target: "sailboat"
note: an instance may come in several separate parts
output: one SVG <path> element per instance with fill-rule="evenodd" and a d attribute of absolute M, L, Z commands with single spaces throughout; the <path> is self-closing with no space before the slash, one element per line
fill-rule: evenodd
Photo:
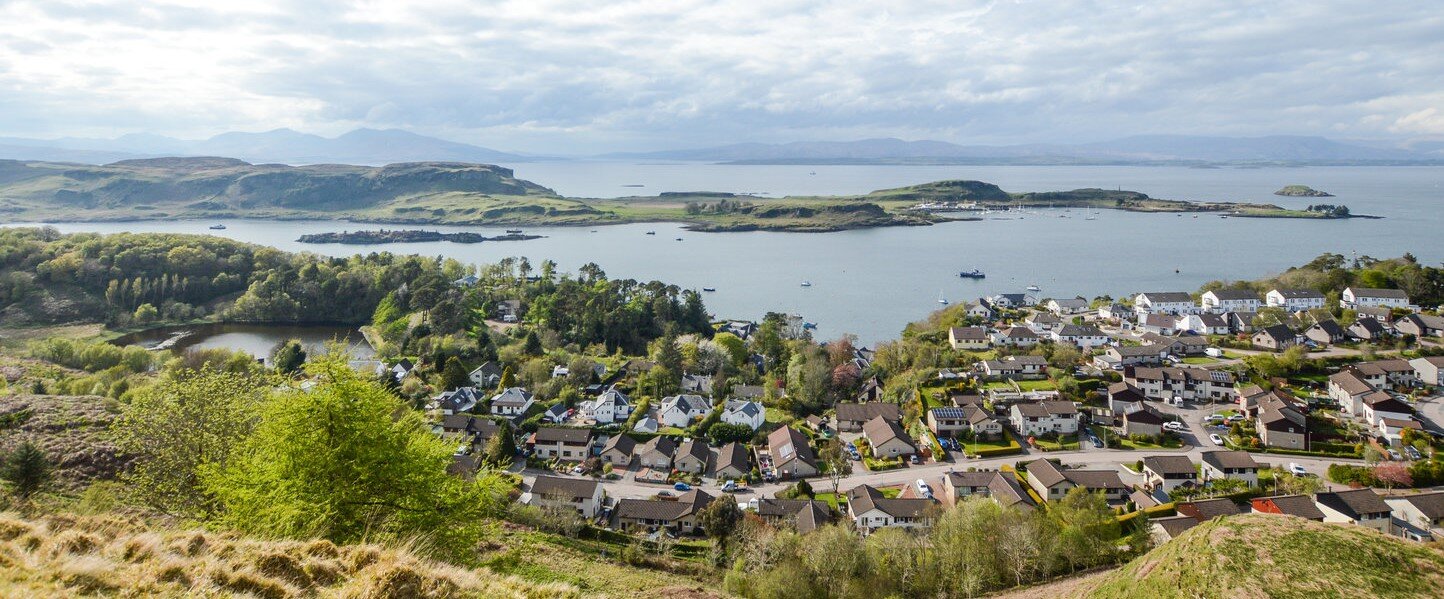
<path fill-rule="evenodd" d="M 947 299 L 946 299 L 941 291 L 938 299 L 938 303 L 943 305 L 947 305 L 949 303 Z"/>
<path fill-rule="evenodd" d="M 811 287 L 812 285 L 813 284 L 809 281 L 805 280 L 801 282 L 801 286 L 804 287 Z"/>

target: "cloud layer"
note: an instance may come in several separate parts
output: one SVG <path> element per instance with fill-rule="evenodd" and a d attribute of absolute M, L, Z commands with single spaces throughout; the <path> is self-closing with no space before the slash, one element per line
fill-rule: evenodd
<path fill-rule="evenodd" d="M 284 127 L 332 135 L 357 126 L 401 128 L 494 147 L 545 152 L 583 152 L 685 147 L 734 142 L 891 136 L 979 143 L 1088 141 L 1131 134 L 1174 133 L 1231 135 L 1312 134 L 1336 137 L 1393 138 L 1444 134 L 1444 12 L 1426 3 L 1262 2 L 1151 2 L 1147 3 L 906 1 L 878 3 L 781 0 L 576 2 L 560 0 L 283 2 L 0 0 L 0 135 L 111 135 L 139 131 L 189 136 Z"/>

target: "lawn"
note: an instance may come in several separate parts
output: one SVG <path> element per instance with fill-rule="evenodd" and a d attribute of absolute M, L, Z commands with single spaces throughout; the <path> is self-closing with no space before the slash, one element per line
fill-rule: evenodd
<path fill-rule="evenodd" d="M 1191 365 L 1206 365 L 1215 364 L 1219 362 L 1217 359 L 1206 356 L 1191 356 L 1183 358 L 1183 363 Z"/>
<path fill-rule="evenodd" d="M 828 503 L 834 510 L 840 510 L 840 504 L 845 501 L 845 493 L 818 492 L 814 494 L 814 499 Z M 900 494 L 902 489 L 899 487 L 882 487 L 878 489 L 884 497 L 891 498 L 895 498 Z"/>
<path fill-rule="evenodd" d="M 1056 386 L 1053 381 L 1046 379 L 1040 380 L 1028 380 L 1016 381 L 1019 388 L 1023 391 L 1056 390 Z M 1012 383 L 1008 381 L 992 381 L 985 384 L 985 389 L 997 389 L 1007 391 L 1012 391 L 1013 387 Z"/>
<path fill-rule="evenodd" d="M 1064 437 L 1059 441 L 1052 441 L 1041 438 L 1036 438 L 1035 441 L 1037 447 L 1044 451 L 1052 451 L 1075 450 L 1080 449 L 1080 444 L 1075 437 L 1070 441 L 1068 437 Z"/>

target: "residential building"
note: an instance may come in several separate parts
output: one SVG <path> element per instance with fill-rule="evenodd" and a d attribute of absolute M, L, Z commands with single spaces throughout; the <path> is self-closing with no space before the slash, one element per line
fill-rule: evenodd
<path fill-rule="evenodd" d="M 1198 524 L 1198 520 L 1189 516 L 1180 515 L 1150 519 L 1150 535 L 1155 544 L 1161 545 L 1177 537 Z"/>
<path fill-rule="evenodd" d="M 1109 502 L 1116 503 L 1124 501 L 1129 489 L 1122 481 L 1116 470 L 1087 470 L 1067 469 L 1046 459 L 1041 459 L 1026 464 L 1027 482 L 1045 501 L 1055 501 L 1062 498 L 1073 487 L 1082 487 L 1091 492 L 1102 493 Z"/>
<path fill-rule="evenodd" d="M 597 516 L 603 504 L 604 498 L 603 486 L 596 480 L 588 478 L 579 478 L 538 475 L 521 503 L 534 506 L 575 510 L 581 516 L 590 520 Z"/>
<path fill-rule="evenodd" d="M 701 419 L 707 415 L 711 408 L 711 402 L 700 395 L 683 394 L 675 396 L 665 397 L 657 414 L 658 422 L 665 426 L 684 428 Z"/>
<path fill-rule="evenodd" d="M 1175 335 L 1178 331 L 1178 316 L 1171 313 L 1140 313 L 1138 325 L 1135 329 L 1145 333 L 1166 336 Z"/>
<path fill-rule="evenodd" d="M 1421 423 L 1414 419 L 1400 419 L 1389 417 L 1379 418 L 1375 426 L 1377 434 L 1385 439 L 1389 445 L 1398 447 L 1403 445 L 1403 431 L 1408 428 L 1417 432 L 1425 430 Z"/>
<path fill-rule="evenodd" d="M 760 403 L 753 401 L 729 400 L 724 404 L 723 411 L 720 417 L 720 421 L 725 423 L 746 426 L 754 430 L 760 428 L 765 421 L 765 408 Z"/>
<path fill-rule="evenodd" d="M 997 312 L 986 298 L 980 298 L 977 302 L 970 304 L 966 312 L 968 316 L 979 319 L 983 321 L 990 321 L 997 317 Z"/>
<path fill-rule="evenodd" d="M 1144 313 L 1156 313 L 1183 314 L 1195 312 L 1199 310 L 1190 294 L 1182 292 L 1150 292 L 1137 294 L 1134 299 L 1134 306 L 1135 312 Z"/>
<path fill-rule="evenodd" d="M 1345 369 L 1328 377 L 1327 395 L 1339 404 L 1341 413 L 1357 416 L 1362 415 L 1362 397 L 1375 391 L 1374 386 L 1367 382 L 1361 374 L 1352 369 Z"/>
<path fill-rule="evenodd" d="M 1387 359 L 1356 363 L 1348 368 L 1362 375 L 1365 381 L 1377 388 L 1386 388 L 1396 386 L 1410 386 L 1418 383 L 1417 372 L 1409 361 L 1402 359 Z"/>
<path fill-rule="evenodd" d="M 1384 497 L 1384 501 L 1390 508 L 1395 523 L 1418 532 L 1422 532 L 1434 539 L 1444 538 L 1444 491 Z"/>
<path fill-rule="evenodd" d="M 1106 345 L 1111 341 L 1110 337 L 1094 326 L 1065 324 L 1060 327 L 1051 334 L 1055 343 L 1065 343 L 1086 350 Z"/>
<path fill-rule="evenodd" d="M 1051 299 L 1046 302 L 1045 308 L 1057 316 L 1077 315 L 1088 311 L 1090 303 L 1088 300 L 1078 297 L 1067 299 Z"/>
<path fill-rule="evenodd" d="M 782 426 L 768 435 L 767 455 L 770 461 L 767 465 L 779 479 L 810 477 L 820 473 L 815 453 L 808 443 L 806 436 L 789 426 Z"/>
<path fill-rule="evenodd" d="M 471 371 L 468 376 L 474 386 L 481 388 L 489 389 L 497 387 L 501 380 L 503 373 L 502 368 L 496 363 L 492 361 L 487 361 Z"/>
<path fill-rule="evenodd" d="M 1391 419 L 1397 421 L 1411 420 L 1413 416 L 1413 409 L 1407 404 L 1386 392 L 1376 391 L 1363 396 L 1362 418 L 1372 426 L 1378 427 L 1384 419 Z"/>
<path fill-rule="evenodd" d="M 624 422 L 629 419 L 633 406 L 629 398 L 623 393 L 615 389 L 608 389 L 594 399 L 582 402 L 579 407 L 581 412 L 584 416 L 595 420 L 597 424 L 603 425 Z"/>
<path fill-rule="evenodd" d="M 942 498 L 950 504 L 975 496 L 986 496 L 1005 507 L 1017 507 L 1021 509 L 1034 509 L 1037 505 L 1018 481 L 1017 477 L 1011 473 L 994 471 L 950 472 L 944 475 L 942 485 Z"/>
<path fill-rule="evenodd" d="M 1133 321 L 1135 317 L 1135 313 L 1131 305 L 1114 303 L 1099 308 L 1098 313 L 1099 318 L 1116 321 Z"/>
<path fill-rule="evenodd" d="M 1297 312 L 1324 307 L 1326 298 L 1323 293 L 1310 289 L 1274 289 L 1265 294 L 1266 306 L 1283 308 L 1291 312 Z"/>
<path fill-rule="evenodd" d="M 1254 323 L 1258 316 L 1256 312 L 1249 311 L 1247 312 L 1230 312 L 1225 314 L 1231 333 L 1249 333 L 1255 328 Z"/>
<path fill-rule="evenodd" d="M 932 523 L 931 511 L 938 505 L 936 500 L 929 498 L 888 498 L 879 490 L 868 485 L 861 485 L 849 490 L 846 494 L 848 513 L 852 516 L 856 529 L 865 535 L 882 528 L 898 527 L 908 529 L 928 528 Z"/>
<path fill-rule="evenodd" d="M 1116 416 L 1143 409 L 1144 403 L 1147 398 L 1139 389 L 1125 382 L 1112 383 L 1107 389 L 1110 412 Z"/>
<path fill-rule="evenodd" d="M 991 333 L 992 345 L 1022 348 L 1032 347 L 1039 342 L 1039 335 L 1034 331 L 1026 327 L 1015 326 Z"/>
<path fill-rule="evenodd" d="M 563 401 L 559 400 L 544 410 L 542 420 L 547 423 L 554 424 L 559 424 L 565 422 L 569 417 L 572 411 Z"/>
<path fill-rule="evenodd" d="M 970 327 L 950 327 L 949 332 L 949 343 L 952 348 L 958 350 L 985 350 L 991 346 L 987 328 L 979 326 Z"/>
<path fill-rule="evenodd" d="M 1196 486 L 1199 482 L 1198 473 L 1194 465 L 1188 457 L 1181 455 L 1163 455 L 1143 457 L 1143 473 L 1146 485 L 1156 489 L 1162 489 L 1165 493 L 1184 486 Z"/>
<path fill-rule="evenodd" d="M 1376 320 L 1387 326 L 1392 324 L 1395 320 L 1393 312 L 1391 308 L 1380 306 L 1361 306 L 1354 309 L 1358 319 L 1371 320 Z"/>
<path fill-rule="evenodd" d="M 1045 338 L 1049 336 L 1048 333 L 1056 330 L 1063 325 L 1063 321 L 1057 316 L 1048 312 L 1033 312 L 1028 314 L 1025 320 L 1025 326 L 1030 329 L 1039 334 L 1040 338 Z"/>
<path fill-rule="evenodd" d="M 1129 412 L 1125 412 L 1122 417 L 1122 435 L 1140 435 L 1155 437 L 1162 434 L 1165 420 L 1160 413 L 1145 405 L 1141 405 L 1139 409 Z"/>
<path fill-rule="evenodd" d="M 863 436 L 868 442 L 874 456 L 879 459 L 884 459 L 911 455 L 919 453 L 914 442 L 897 420 L 891 420 L 878 415 L 863 426 Z"/>
<path fill-rule="evenodd" d="M 1325 516 L 1324 521 L 1351 523 L 1375 529 L 1386 534 L 1392 534 L 1392 509 L 1372 488 L 1316 493 L 1314 501 Z"/>
<path fill-rule="evenodd" d="M 713 388 L 714 377 L 710 375 L 683 374 L 680 387 L 682 392 L 692 394 L 707 396 L 711 396 Z"/>
<path fill-rule="evenodd" d="M 693 438 L 686 438 L 678 448 L 673 459 L 673 467 L 677 470 L 699 475 L 707 471 L 708 466 L 711 456 L 711 451 L 705 440 L 700 440 Z"/>
<path fill-rule="evenodd" d="M 834 519 L 831 507 L 825 502 L 816 500 L 761 498 L 753 498 L 749 502 L 749 508 L 755 510 L 758 516 L 774 526 L 790 525 L 799 533 L 805 534 L 829 523 Z"/>
<path fill-rule="evenodd" d="M 502 430 L 500 425 L 496 421 L 483 417 L 479 417 L 469 414 L 454 414 L 442 417 L 438 432 L 443 439 L 469 443 L 473 447 L 484 447 L 490 438 Z"/>
<path fill-rule="evenodd" d="M 1340 306 L 1344 308 L 1371 307 L 1406 308 L 1410 306 L 1409 298 L 1404 291 L 1396 289 L 1385 289 L 1354 287 L 1348 287 L 1341 293 Z"/>
<path fill-rule="evenodd" d="M 533 434 L 531 440 L 535 456 L 544 459 L 558 459 L 568 461 L 582 461 L 589 457 L 593 441 L 592 431 L 586 428 L 554 427 L 542 426 Z"/>
<path fill-rule="evenodd" d="M 1391 336 L 1392 329 L 1389 325 L 1382 321 L 1372 318 L 1359 318 L 1346 329 L 1347 334 L 1351 337 L 1363 341 L 1376 341 L 1384 339 Z"/>
<path fill-rule="evenodd" d="M 1232 500 L 1223 498 L 1210 499 L 1178 503 L 1175 508 L 1179 515 L 1190 517 L 1201 523 L 1219 517 L 1240 514 L 1244 512 Z"/>
<path fill-rule="evenodd" d="M 1203 313 L 1178 316 L 1175 325 L 1177 330 L 1185 332 L 1192 332 L 1199 335 L 1226 335 L 1233 332 L 1226 317 L 1222 313 L 1204 312 Z"/>
<path fill-rule="evenodd" d="M 452 460 L 448 465 L 446 471 L 448 475 L 457 476 L 465 480 L 472 480 L 482 465 L 482 461 L 477 455 L 471 454 L 453 454 Z"/>
<path fill-rule="evenodd" d="M 1251 336 L 1251 343 L 1256 347 L 1279 351 L 1298 345 L 1298 335 L 1294 333 L 1292 329 L 1286 325 L 1276 324 L 1259 329 Z"/>
<path fill-rule="evenodd" d="M 1439 337 L 1444 336 L 1444 317 L 1421 314 L 1409 314 L 1399 319 L 1394 325 L 1394 329 L 1401 334 L 1419 337 Z"/>
<path fill-rule="evenodd" d="M 1148 398 L 1163 401 L 1233 401 L 1235 377 L 1227 371 L 1185 367 L 1134 367 L 1124 369 L 1124 381 L 1136 387 Z"/>
<path fill-rule="evenodd" d="M 428 405 L 428 409 L 437 410 L 443 415 L 448 415 L 472 411 L 481 401 L 482 397 L 475 387 L 462 387 L 443 392 L 434 397 Z"/>
<path fill-rule="evenodd" d="M 983 377 L 998 379 L 1012 379 L 1042 376 L 1047 366 L 1047 360 L 1041 356 L 1022 355 L 1020 356 L 1007 356 L 997 360 L 986 360 L 977 363 L 976 367 Z"/>
<path fill-rule="evenodd" d="M 618 466 L 625 467 L 632 462 L 637 443 L 632 437 L 624 433 L 619 433 L 610 437 L 604 445 L 599 455 L 600 459 L 605 463 L 609 463 Z"/>
<path fill-rule="evenodd" d="M 1336 321 L 1330 320 L 1322 320 L 1314 324 L 1304 331 L 1304 337 L 1321 345 L 1330 345 L 1346 341 L 1349 337 L 1348 332 L 1340 325 Z"/>
<path fill-rule="evenodd" d="M 871 402 L 867 403 L 839 403 L 834 407 L 838 430 L 852 432 L 862 430 L 864 424 L 877 417 L 882 417 L 889 420 L 900 421 L 902 417 L 902 411 L 898 404 L 883 402 Z"/>
<path fill-rule="evenodd" d="M 525 415 L 535 403 L 532 394 L 520 387 L 509 387 L 489 399 L 490 413 L 494 415 L 513 417 Z"/>
<path fill-rule="evenodd" d="M 1161 364 L 1164 356 L 1169 354 L 1169 346 L 1147 345 L 1108 347 L 1104 353 L 1093 357 L 1094 366 L 1105 369 L 1121 370 L 1127 366 L 1156 365 Z"/>
<path fill-rule="evenodd" d="M 968 430 L 978 439 L 998 439 L 1003 435 L 1002 425 L 979 405 L 968 405 L 961 407 L 947 407 L 930 409 L 927 415 L 927 424 L 934 434 L 943 437 L 956 437 Z"/>
<path fill-rule="evenodd" d="M 1320 522 L 1324 521 L 1325 515 L 1312 498 L 1306 495 L 1283 495 L 1257 498 L 1251 499 L 1251 508 L 1253 513 L 1284 515 L 1297 517 Z"/>
<path fill-rule="evenodd" d="M 723 446 L 718 450 L 714 459 L 713 476 L 719 480 L 735 480 L 744 478 L 751 472 L 751 468 L 748 448 L 741 443 L 733 442 Z"/>
<path fill-rule="evenodd" d="M 1311 447 L 1311 434 L 1308 428 L 1306 416 L 1300 411 L 1277 400 L 1266 397 L 1261 402 L 1255 427 L 1260 437 L 1260 441 L 1266 446 L 1286 449 L 1307 450 Z"/>
<path fill-rule="evenodd" d="M 1205 451 L 1201 454 L 1202 472 L 1202 479 L 1205 483 L 1216 480 L 1237 480 L 1242 481 L 1250 488 L 1256 487 L 1258 483 L 1258 471 L 1260 467 L 1249 452 L 1228 450 Z"/>
<path fill-rule="evenodd" d="M 1427 385 L 1434 387 L 1444 386 L 1444 356 L 1433 356 L 1412 359 L 1408 362 L 1414 369 L 1418 380 Z"/>
<path fill-rule="evenodd" d="M 1256 312 L 1263 304 L 1257 293 L 1251 290 L 1235 289 L 1221 289 L 1208 291 L 1202 294 L 1200 302 L 1204 311 L 1215 313 L 1220 313 L 1241 311 Z"/>
<path fill-rule="evenodd" d="M 1074 434 L 1078 431 L 1080 416 L 1076 406 L 1070 401 L 1044 401 L 1040 402 L 1022 402 L 1013 404 L 1011 408 L 1011 423 L 1023 436 L 1035 436 L 1056 433 L 1062 435 Z"/>
<path fill-rule="evenodd" d="M 996 308 L 1018 308 L 1031 307 L 1037 305 L 1037 299 L 1033 296 L 1021 293 L 1008 293 L 1006 294 L 999 294 L 988 298 L 991 305 Z"/>
<path fill-rule="evenodd" d="M 633 431 L 641 433 L 657 433 L 660 429 L 660 424 L 653 416 L 645 416 L 638 419 L 633 427 Z"/>
<path fill-rule="evenodd" d="M 638 530 L 652 531 L 664 528 L 678 534 L 693 534 L 700 531 L 699 513 L 715 498 L 709 494 L 698 489 L 693 489 L 672 500 L 620 499 L 616 509 L 617 527 L 624 530 Z"/>
<path fill-rule="evenodd" d="M 635 452 L 636 457 L 641 467 L 662 470 L 671 470 L 673 466 L 673 460 L 676 454 L 677 444 L 674 438 L 663 435 L 659 435 L 638 446 Z"/>

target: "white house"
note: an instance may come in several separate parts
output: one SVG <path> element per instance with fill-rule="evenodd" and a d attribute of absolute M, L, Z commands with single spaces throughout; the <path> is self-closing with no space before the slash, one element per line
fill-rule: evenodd
<path fill-rule="evenodd" d="M 1444 356 L 1432 356 L 1412 359 L 1409 363 L 1415 371 L 1417 379 L 1427 385 L 1435 387 L 1444 386 Z"/>
<path fill-rule="evenodd" d="M 710 410 L 711 406 L 708 400 L 699 395 L 683 394 L 664 398 L 657 416 L 661 425 L 681 428 L 689 426 L 693 421 L 705 417 Z"/>
<path fill-rule="evenodd" d="M 1177 318 L 1175 326 L 1178 331 L 1192 331 L 1201 335 L 1227 335 L 1232 331 L 1226 318 L 1222 314 L 1207 312 L 1199 314 L 1182 315 Z"/>
<path fill-rule="evenodd" d="M 1011 378 L 1041 375 L 1047 365 L 1046 359 L 1041 356 L 1024 355 L 1022 356 L 1008 356 L 998 360 L 989 360 L 978 362 L 976 367 L 985 377 L 994 378 Z"/>
<path fill-rule="evenodd" d="M 719 421 L 730 424 L 743 425 L 755 430 L 761 427 L 765 420 L 765 408 L 760 404 L 754 401 L 728 400 L 724 407 Z"/>
<path fill-rule="evenodd" d="M 1325 295 L 1313 289 L 1272 289 L 1265 295 L 1266 305 L 1272 307 L 1280 307 L 1292 312 L 1295 312 L 1325 307 Z"/>
<path fill-rule="evenodd" d="M 1436 492 L 1387 497 L 1383 500 L 1390 506 L 1395 521 L 1419 531 L 1424 531 L 1434 538 L 1444 537 L 1444 490 Z"/>
<path fill-rule="evenodd" d="M 1077 297 L 1069 299 L 1050 299 L 1045 305 L 1046 309 L 1058 316 L 1082 314 L 1088 310 L 1090 301 Z"/>
<path fill-rule="evenodd" d="M 621 392 L 614 389 L 608 389 L 595 399 L 583 402 L 580 406 L 583 416 L 594 419 L 598 424 L 609 424 L 626 421 L 630 417 L 633 407 L 629 398 Z"/>
<path fill-rule="evenodd" d="M 1410 305 L 1409 298 L 1404 291 L 1396 289 L 1385 289 L 1354 287 L 1348 287 L 1341 294 L 1340 305 L 1344 308 L 1373 307 L 1405 308 Z"/>
<path fill-rule="evenodd" d="M 1203 482 L 1223 479 L 1243 481 L 1249 488 L 1257 487 L 1260 466 L 1250 453 L 1242 451 L 1222 450 L 1204 452 L 1201 456 Z"/>
<path fill-rule="evenodd" d="M 862 485 L 847 491 L 848 511 L 852 516 L 858 531 L 867 534 L 880 528 L 899 527 L 908 529 L 925 528 L 931 525 L 930 509 L 937 504 L 936 500 L 929 498 L 888 498 L 879 490 L 867 485 Z"/>
<path fill-rule="evenodd" d="M 1143 458 L 1143 472 L 1146 484 L 1155 489 L 1160 488 L 1167 492 L 1183 486 L 1192 486 L 1198 484 L 1198 473 L 1193 463 L 1186 455 L 1161 455 Z"/>
<path fill-rule="evenodd" d="M 1079 412 L 1072 402 L 1065 401 L 1018 402 L 1011 407 L 1011 420 L 1014 428 L 1024 435 L 1031 436 L 1048 433 L 1071 434 L 1078 432 L 1079 422 Z"/>
<path fill-rule="evenodd" d="M 1138 294 L 1134 299 L 1134 307 L 1136 312 L 1145 313 L 1160 313 L 1181 314 L 1192 313 L 1200 310 L 1189 294 L 1184 292 L 1150 292 Z"/>
<path fill-rule="evenodd" d="M 491 397 L 490 402 L 490 414 L 511 417 L 523 415 L 534 405 L 535 401 L 531 393 L 520 387 L 510 387 Z"/>
<path fill-rule="evenodd" d="M 528 505 L 576 510 L 584 518 L 591 519 L 596 517 L 604 501 L 604 490 L 599 481 L 591 479 L 539 475 L 533 483 L 530 490 L 523 499 L 523 503 Z"/>
<path fill-rule="evenodd" d="M 1037 333 L 1026 327 L 1018 326 L 1014 326 L 1003 330 L 991 333 L 992 343 L 996 345 L 1024 348 L 1031 347 L 1039 342 L 1039 337 Z"/>
<path fill-rule="evenodd" d="M 1202 294 L 1201 301 L 1202 308 L 1206 311 L 1215 313 L 1236 312 L 1240 311 L 1255 312 L 1264 304 L 1257 293 L 1251 290 L 1233 289 L 1221 289 L 1208 291 Z"/>
<path fill-rule="evenodd" d="M 502 369 L 494 362 L 489 361 L 482 364 L 470 372 L 468 376 L 474 386 L 482 388 L 494 388 L 499 384 L 503 373 Z"/>
<path fill-rule="evenodd" d="M 949 332 L 949 344 L 954 349 L 965 349 L 984 350 L 991 346 L 987 329 L 983 327 L 950 327 Z"/>
<path fill-rule="evenodd" d="M 1078 325 L 1066 324 L 1052 332 L 1052 338 L 1057 343 L 1066 343 L 1086 350 L 1106 345 L 1112 340 L 1104 333 L 1095 327 L 1087 325 Z"/>
<path fill-rule="evenodd" d="M 1230 402 L 1235 401 L 1236 394 L 1233 387 L 1235 380 L 1232 374 L 1226 371 L 1187 367 L 1183 368 L 1163 367 L 1135 367 L 1130 370 L 1125 368 L 1124 381 L 1134 386 L 1151 399 L 1167 401 L 1172 400 L 1203 401 L 1213 400 Z"/>

